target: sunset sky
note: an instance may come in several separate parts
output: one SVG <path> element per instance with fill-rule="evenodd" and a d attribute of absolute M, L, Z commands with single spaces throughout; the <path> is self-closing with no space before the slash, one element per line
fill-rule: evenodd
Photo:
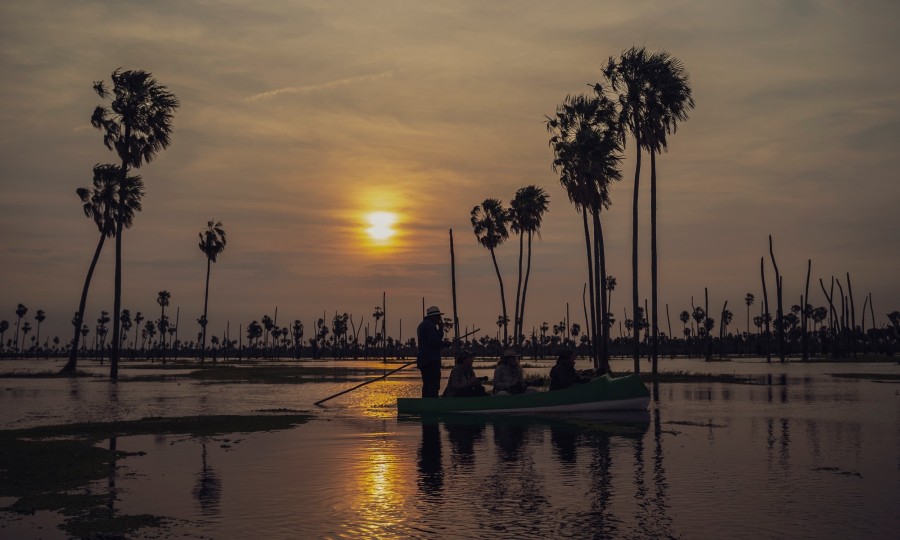
<path fill-rule="evenodd" d="M 584 324 L 581 299 L 586 273 L 581 221 L 550 168 L 552 158 L 544 122 L 562 100 L 601 80 L 600 64 L 633 45 L 666 50 L 685 63 L 697 106 L 658 159 L 661 331 L 666 331 L 664 304 L 669 303 L 673 329 L 682 328 L 676 316 L 708 287 L 714 319 L 725 300 L 735 314 L 732 331 L 746 328 L 745 293 L 762 298 L 758 267 L 772 233 L 788 306 L 800 302 L 808 258 L 812 260 L 812 304 L 826 304 L 817 281 L 851 275 L 858 322 L 865 294 L 872 292 L 879 325 L 900 305 L 900 68 L 900 3 L 895 1 L 451 2 L 378 1 L 10 1 L 0 4 L 0 316 L 14 325 L 17 303 L 48 314 L 42 335 L 66 338 L 99 233 L 83 214 L 74 189 L 90 185 L 93 164 L 117 161 L 88 121 L 93 108 L 102 102 L 91 86 L 118 68 L 149 70 L 180 99 L 171 146 L 139 171 L 148 187 L 142 211 L 124 237 L 124 308 L 158 317 L 157 291 L 171 291 L 171 313 L 181 307 L 181 339 L 193 339 L 202 310 L 206 263 L 196 237 L 210 218 L 224 222 L 228 245 L 211 271 L 210 331 L 218 335 L 278 310 L 279 326 L 300 318 L 311 336 L 314 318 L 345 311 L 372 324 L 371 312 L 386 290 L 390 335 L 412 336 L 424 302 L 451 311 L 448 229 L 455 233 L 460 322 L 494 334 L 500 307 L 498 286 L 488 251 L 477 245 L 469 221 L 471 208 L 490 196 L 508 203 L 518 188 L 533 183 L 546 189 L 551 200 L 534 256 L 525 328 L 561 321 L 569 301 L 573 322 Z M 618 321 L 631 300 L 630 226 L 635 152 L 630 143 L 605 221 L 608 270 L 619 281 L 611 302 Z M 112 311 L 114 244 L 108 241 L 91 289 L 86 319 L 92 328 L 100 310 Z M 641 299 L 650 296 L 649 190 L 641 192 Z M 517 243 L 512 239 L 498 250 L 510 317 L 515 295 Z M 381 245 L 366 235 L 368 213 L 396 213 L 395 235 Z M 772 270 L 767 260 L 770 300 L 774 301 Z"/>

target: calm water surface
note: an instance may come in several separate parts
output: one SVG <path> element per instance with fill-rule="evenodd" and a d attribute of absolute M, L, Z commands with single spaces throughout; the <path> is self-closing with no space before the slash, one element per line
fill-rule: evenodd
<path fill-rule="evenodd" d="M 145 530 L 137 536 L 204 538 L 522 538 L 896 538 L 900 521 L 900 385 L 830 377 L 839 372 L 900 373 L 897 364 L 766 364 L 757 360 L 709 364 L 692 359 L 662 363 L 662 369 L 744 374 L 772 373 L 771 384 L 666 383 L 654 388 L 649 412 L 540 418 L 511 417 L 397 418 L 394 400 L 419 393 L 417 372 L 411 369 L 315 408 L 310 403 L 354 384 L 326 382 L 297 385 L 201 384 L 190 381 L 108 383 L 94 380 L 0 379 L 0 426 L 4 429 L 56 423 L 199 414 L 249 414 L 262 409 L 283 408 L 313 412 L 314 420 L 286 431 L 201 438 L 182 436 L 118 437 L 117 449 L 147 453 L 118 460 L 112 477 L 91 487 L 94 493 L 108 494 L 117 511 L 128 514 L 148 513 L 170 518 L 164 530 Z M 64 538 L 54 526 L 61 518 L 41 511 L 25 518 L 0 512 L 0 537 Z M 614 361 L 613 370 L 627 371 L 631 362 Z M 550 364 L 532 363 L 534 372 L 549 369 Z"/>

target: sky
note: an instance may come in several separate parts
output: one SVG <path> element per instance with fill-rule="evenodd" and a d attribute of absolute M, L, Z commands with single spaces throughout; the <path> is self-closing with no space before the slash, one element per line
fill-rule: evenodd
<path fill-rule="evenodd" d="M 449 229 L 454 233 L 460 325 L 495 334 L 500 307 L 499 288 L 489 252 L 477 244 L 468 218 L 473 207 L 489 197 L 508 203 L 518 188 L 533 184 L 546 189 L 551 202 L 534 249 L 525 328 L 562 321 L 568 304 L 572 322 L 583 324 L 582 297 L 586 268 L 581 220 L 553 174 L 545 120 L 565 98 L 601 80 L 600 65 L 633 45 L 667 51 L 684 62 L 697 106 L 670 139 L 669 151 L 658 157 L 661 331 L 667 331 L 665 303 L 677 333 L 679 311 L 701 304 L 706 287 L 714 319 L 725 301 L 735 314 L 732 329 L 746 329 L 746 293 L 761 297 L 760 258 L 766 256 L 770 303 L 774 301 L 768 234 L 784 279 L 785 305 L 800 303 L 808 260 L 812 260 L 811 304 L 826 305 L 818 280 L 851 279 L 857 316 L 870 292 L 878 325 L 900 306 L 900 182 L 900 67 L 900 3 L 893 1 L 434 1 L 9 1 L 0 5 L 0 318 L 14 324 L 16 304 L 47 313 L 41 336 L 67 338 L 99 232 L 82 211 L 74 189 L 90 185 L 93 164 L 117 162 L 88 121 L 95 106 L 104 103 L 91 88 L 118 68 L 147 70 L 179 98 L 171 146 L 139 170 L 147 187 L 142 210 L 123 237 L 123 308 L 158 316 L 157 292 L 167 290 L 189 340 L 202 313 L 206 260 L 196 243 L 208 220 L 223 221 L 228 245 L 210 272 L 209 330 L 218 335 L 278 311 L 278 325 L 303 320 L 308 338 L 316 318 L 347 311 L 357 326 L 373 325 L 372 310 L 387 295 L 388 334 L 410 338 L 426 304 L 451 312 Z M 629 143 L 604 221 L 608 271 L 618 279 L 611 306 L 619 321 L 631 302 L 631 215 L 635 153 Z M 93 279 L 85 320 L 112 309 L 114 250 L 108 242 Z M 640 299 L 650 296 L 649 176 L 645 165 L 640 196 Z M 514 306 L 518 245 L 513 237 L 497 251 L 511 317 Z M 366 235 L 368 213 L 395 212 L 395 236 L 381 245 Z"/>

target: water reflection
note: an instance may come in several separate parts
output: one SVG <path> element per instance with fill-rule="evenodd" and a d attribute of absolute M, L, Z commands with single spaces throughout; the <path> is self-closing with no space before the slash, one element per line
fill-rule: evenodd
<path fill-rule="evenodd" d="M 438 422 L 422 422 L 422 438 L 418 453 L 418 484 L 421 491 L 425 494 L 435 496 L 439 495 L 443 486 L 443 474 L 441 440 L 440 428 Z"/>
<path fill-rule="evenodd" d="M 192 493 L 193 497 L 198 501 L 201 510 L 201 514 L 205 516 L 215 516 L 219 515 L 220 503 L 222 492 L 222 482 L 215 470 L 208 464 L 207 455 L 207 437 L 201 437 L 201 470 L 196 476 L 196 481 Z"/>

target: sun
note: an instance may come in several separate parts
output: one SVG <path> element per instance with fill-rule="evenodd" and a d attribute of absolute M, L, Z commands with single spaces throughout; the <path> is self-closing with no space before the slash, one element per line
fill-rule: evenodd
<path fill-rule="evenodd" d="M 397 221 L 397 217 L 395 213 L 380 211 L 371 213 L 366 216 L 366 221 L 370 224 L 366 232 L 372 240 L 382 243 L 387 241 L 397 233 L 392 227 Z"/>

